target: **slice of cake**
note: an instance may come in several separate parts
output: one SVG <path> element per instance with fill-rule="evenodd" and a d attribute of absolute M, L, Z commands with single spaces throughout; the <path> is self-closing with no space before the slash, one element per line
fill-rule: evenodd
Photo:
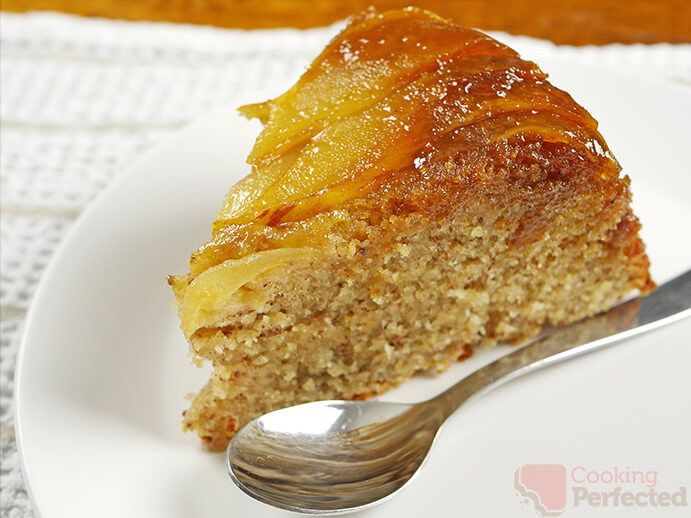
<path fill-rule="evenodd" d="M 597 122 L 565 92 L 551 85 L 539 67 L 483 33 L 459 27 L 426 11 L 409 9 L 378 14 L 370 11 L 354 19 L 319 55 L 295 86 L 274 100 L 241 108 L 246 116 L 259 118 L 265 125 L 249 157 L 252 172 L 229 191 L 214 223 L 211 240 L 191 256 L 188 275 L 170 277 L 182 326 L 195 358 L 213 363 L 213 374 L 184 415 L 185 428 L 195 430 L 212 450 L 221 450 L 240 427 L 260 414 L 285 406 L 318 399 L 362 399 L 386 390 L 425 370 L 441 370 L 472 353 L 472 346 L 526 340 L 546 325 L 564 324 L 604 310 L 636 289 L 643 294 L 654 288 L 636 217 L 631 212 L 629 178 L 624 176 L 597 129 Z"/>

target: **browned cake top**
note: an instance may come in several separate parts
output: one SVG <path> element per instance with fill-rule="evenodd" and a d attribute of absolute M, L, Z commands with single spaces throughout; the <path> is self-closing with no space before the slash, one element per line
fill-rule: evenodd
<path fill-rule="evenodd" d="M 334 224 L 352 215 L 353 208 L 366 206 L 381 213 L 444 214 L 468 185 L 478 183 L 518 160 L 545 175 L 540 181 L 563 181 L 562 176 L 597 173 L 602 180 L 616 179 L 620 169 L 597 130 L 597 122 L 566 93 L 546 82 L 546 75 L 533 63 L 521 59 L 515 51 L 479 32 L 457 26 L 424 10 L 407 9 L 377 14 L 371 11 L 355 18 L 336 36 L 291 89 L 273 100 L 240 108 L 245 115 L 259 118 L 265 126 L 249 157 L 253 172 L 230 190 L 215 221 L 212 240 L 191 257 L 190 270 L 194 276 L 217 264 L 270 248 L 316 246 Z M 574 156 L 563 153 L 567 146 Z"/>

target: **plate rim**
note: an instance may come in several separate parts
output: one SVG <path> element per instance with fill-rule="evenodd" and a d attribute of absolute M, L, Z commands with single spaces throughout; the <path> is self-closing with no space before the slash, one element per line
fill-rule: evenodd
<path fill-rule="evenodd" d="M 39 505 L 26 456 L 23 432 L 23 405 L 19 403 L 22 399 L 26 352 L 30 347 L 31 329 L 36 326 L 34 321 L 40 318 L 40 302 L 52 278 L 61 258 L 72 245 L 93 213 L 100 210 L 108 198 L 112 196 L 120 184 L 125 183 L 141 169 L 143 163 L 156 158 L 167 149 L 175 146 L 176 142 L 185 140 L 189 134 L 195 134 L 199 128 L 209 124 L 213 120 L 230 116 L 237 116 L 237 107 L 227 105 L 211 110 L 184 125 L 138 156 L 126 167 L 103 189 L 87 205 L 79 214 L 62 240 L 56 248 L 40 278 L 23 322 L 23 335 L 18 347 L 14 368 L 13 393 L 11 402 L 14 422 L 14 432 L 19 464 L 27 494 L 32 505 L 32 509 L 38 518 L 46 517 Z"/>

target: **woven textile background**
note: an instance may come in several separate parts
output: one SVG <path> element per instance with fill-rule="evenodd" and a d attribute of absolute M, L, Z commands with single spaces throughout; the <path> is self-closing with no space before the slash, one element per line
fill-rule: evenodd
<path fill-rule="evenodd" d="M 21 15 L 0 14 L 0 92 L 1 245 L 0 330 L 0 518 L 16 518 L 33 516 L 20 470 L 14 435 L 12 403 L 14 364 L 22 334 L 24 318 L 42 274 L 53 253 L 82 210 L 115 176 L 145 151 L 187 123 L 220 107 L 273 97 L 295 81 L 307 65 L 339 27 L 307 30 L 237 31 L 203 27 L 84 19 L 49 13 Z M 663 76 L 691 87 L 691 45 L 557 47 L 547 42 L 499 34 L 495 35 L 530 59 L 558 56 L 564 60 L 628 69 L 639 75 Z"/>

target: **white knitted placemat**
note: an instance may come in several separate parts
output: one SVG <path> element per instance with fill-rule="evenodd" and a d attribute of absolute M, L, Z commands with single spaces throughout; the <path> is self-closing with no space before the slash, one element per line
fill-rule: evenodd
<path fill-rule="evenodd" d="M 293 83 L 340 26 L 300 31 L 290 29 L 253 31 L 227 30 L 205 27 L 86 19 L 50 13 L 21 15 L 2 13 L 0 17 L 0 66 L 0 161 L 1 195 L 0 302 L 0 518 L 16 518 L 33 516 L 19 467 L 13 428 L 12 396 L 15 358 L 23 329 L 23 321 L 36 286 L 55 249 L 81 211 L 121 171 L 147 149 L 188 122 L 219 107 L 272 98 Z M 611 45 L 603 47 L 565 47 L 538 40 L 493 33 L 527 58 L 537 61 L 544 57 L 623 68 L 645 75 L 663 76 L 691 86 L 691 45 Z"/>

